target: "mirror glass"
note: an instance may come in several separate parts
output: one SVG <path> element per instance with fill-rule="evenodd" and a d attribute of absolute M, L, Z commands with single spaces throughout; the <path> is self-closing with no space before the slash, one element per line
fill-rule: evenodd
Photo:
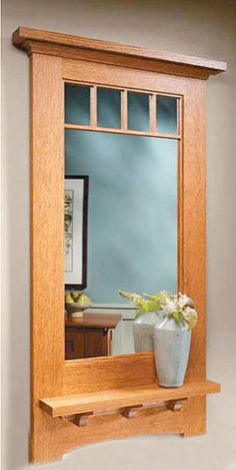
<path fill-rule="evenodd" d="M 78 126 L 78 129 L 65 129 L 65 272 L 65 284 L 67 304 L 66 327 L 66 359 L 70 359 L 136 352 L 133 332 L 135 311 L 131 304 L 119 296 L 118 289 L 140 293 L 154 293 L 160 290 L 175 292 L 177 288 L 177 265 L 178 197 L 177 193 L 178 181 L 178 140 L 172 139 L 84 130 Z M 121 93 L 116 90 L 101 89 L 98 93 L 98 126 L 114 127 L 120 125 Z M 144 128 L 147 123 L 147 107 L 149 103 L 149 95 L 132 93 L 132 95 L 142 95 L 142 101 L 137 104 L 132 96 L 133 104 L 128 107 L 128 122 L 135 122 L 135 118 L 130 119 L 130 113 L 138 115 L 137 126 L 141 127 L 141 120 L 143 115 Z M 81 107 L 75 92 L 78 117 L 70 94 L 67 102 L 68 114 L 71 118 L 70 105 L 73 110 L 73 120 L 78 122 L 81 117 L 81 109 L 85 109 L 85 94 L 84 89 L 81 96 Z M 80 302 L 84 295 L 89 298 L 87 310 L 80 312 L 75 304 Z M 165 109 L 161 118 L 170 128 L 169 115 Z M 171 106 L 172 119 L 175 119 L 173 111 Z"/>
<path fill-rule="evenodd" d="M 162 133 L 171 134 L 177 134 L 177 102 L 176 98 L 161 96 L 157 96 L 157 128 L 158 132 Z"/>
<path fill-rule="evenodd" d="M 128 130 L 149 131 L 149 95 L 145 93 L 128 92 Z"/>
<path fill-rule="evenodd" d="M 119 90 L 115 90 L 103 88 L 98 88 L 97 93 L 97 108 L 98 112 L 97 115 L 97 119 L 98 127 L 111 128 L 121 128 L 121 93 Z"/>
<path fill-rule="evenodd" d="M 65 89 L 65 123 L 75 124 L 90 125 L 90 87 L 84 86 L 79 86 L 72 84 L 66 84 Z"/>

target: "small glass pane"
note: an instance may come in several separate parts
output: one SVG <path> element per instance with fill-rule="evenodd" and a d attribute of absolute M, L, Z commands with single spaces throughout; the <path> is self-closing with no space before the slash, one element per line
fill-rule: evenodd
<path fill-rule="evenodd" d="M 128 92 L 128 129 L 132 130 L 145 131 L 149 131 L 149 95 L 142 93 Z"/>
<path fill-rule="evenodd" d="M 161 132 L 169 134 L 177 134 L 177 98 L 158 96 L 157 99 L 157 128 L 158 132 Z"/>
<path fill-rule="evenodd" d="M 98 111 L 97 122 L 98 127 L 113 128 L 121 128 L 121 95 L 120 91 L 116 90 L 101 88 L 97 88 L 97 107 Z"/>
<path fill-rule="evenodd" d="M 90 87 L 81 86 L 70 84 L 65 84 L 65 122 L 69 124 L 90 125 Z"/>

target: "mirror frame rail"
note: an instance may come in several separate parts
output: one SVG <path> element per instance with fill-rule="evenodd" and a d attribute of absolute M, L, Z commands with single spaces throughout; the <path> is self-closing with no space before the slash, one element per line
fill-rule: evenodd
<path fill-rule="evenodd" d="M 30 58 L 31 96 L 31 355 L 31 372 L 32 406 L 30 457 L 32 462 L 48 462 L 61 458 L 64 453 L 83 445 L 108 439 L 147 434 L 179 433 L 186 436 L 203 434 L 206 427 L 206 394 L 219 391 L 219 385 L 206 380 L 206 327 L 205 308 L 206 288 L 205 275 L 206 271 L 205 158 L 205 106 L 206 78 L 226 70 L 226 63 L 162 52 L 80 37 L 20 27 L 13 34 L 13 44 L 27 52 Z M 64 81 L 101 84 L 180 96 L 183 104 L 181 127 L 182 139 L 179 143 L 178 262 L 178 277 L 179 289 L 194 299 L 199 315 L 199 322 L 193 334 L 189 364 L 185 384 L 181 389 L 161 389 L 157 386 L 153 353 L 69 361 L 64 361 L 64 112 Z M 161 413 L 149 406 L 152 401 L 165 403 Z M 58 412 L 58 397 L 62 406 Z"/>

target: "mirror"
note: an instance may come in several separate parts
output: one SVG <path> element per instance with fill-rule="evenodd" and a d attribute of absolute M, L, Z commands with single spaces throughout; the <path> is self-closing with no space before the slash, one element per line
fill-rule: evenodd
<path fill-rule="evenodd" d="M 135 309 L 118 295 L 118 289 L 140 293 L 153 293 L 163 289 L 175 293 L 177 286 L 178 178 L 178 138 L 165 138 L 164 134 L 177 134 L 177 98 L 156 96 L 157 131 L 163 133 L 161 137 L 149 135 L 150 117 L 150 94 L 127 92 L 127 133 L 121 129 L 122 91 L 102 88 L 96 89 L 97 107 L 97 131 L 89 130 L 91 94 L 91 88 L 67 84 L 65 96 L 65 118 L 66 122 L 65 139 L 65 281 L 67 305 L 66 328 L 66 359 L 122 354 L 135 352 L 133 329 Z M 85 294 L 89 299 L 87 309 L 81 312 L 77 305 Z"/>

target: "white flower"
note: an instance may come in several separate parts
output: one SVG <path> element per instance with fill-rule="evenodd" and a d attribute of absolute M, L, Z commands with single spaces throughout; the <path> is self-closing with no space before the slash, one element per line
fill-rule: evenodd
<path fill-rule="evenodd" d="M 130 296 L 131 299 L 134 304 L 137 305 L 140 300 L 142 300 L 142 296 L 137 294 L 134 294 Z"/>
<path fill-rule="evenodd" d="M 167 315 L 169 315 L 175 312 L 176 310 L 176 303 L 174 301 L 168 300 L 167 300 L 163 308 L 164 313 Z"/>
<path fill-rule="evenodd" d="M 193 327 L 197 324 L 198 318 L 198 316 L 196 310 L 190 307 L 185 308 L 182 313 L 184 319 L 189 326 L 190 329 L 195 328 Z"/>
<path fill-rule="evenodd" d="M 187 303 L 188 305 L 189 297 L 185 294 L 180 294 L 180 296 L 178 300 L 178 304 L 180 308 L 183 308 Z"/>

